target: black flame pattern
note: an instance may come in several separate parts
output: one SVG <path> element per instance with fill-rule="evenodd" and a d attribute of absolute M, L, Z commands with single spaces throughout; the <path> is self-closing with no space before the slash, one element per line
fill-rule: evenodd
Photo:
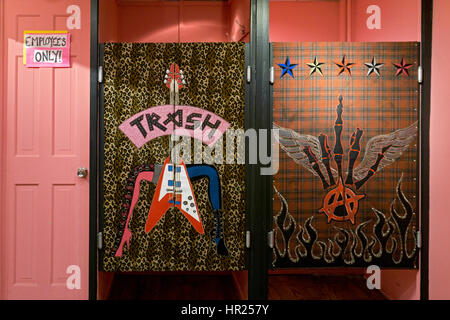
<path fill-rule="evenodd" d="M 402 267 L 413 268 L 417 266 L 418 251 L 415 246 L 407 245 L 409 243 L 416 243 L 416 232 L 414 224 L 415 214 L 412 206 L 401 189 L 402 181 L 402 176 L 397 183 L 396 191 L 397 199 L 393 200 L 390 206 L 390 214 L 388 215 L 372 207 L 374 218 L 360 223 L 354 230 L 333 226 L 336 232 L 332 238 L 328 238 L 326 242 L 319 240 L 318 231 L 311 225 L 315 215 L 308 218 L 302 226 L 297 224 L 294 218 L 289 212 L 287 200 L 274 188 L 275 192 L 281 201 L 281 209 L 274 218 L 275 244 L 273 251 L 273 267 L 278 268 L 307 267 L 327 267 L 340 266 L 363 267 L 374 264 L 383 267 Z M 404 212 L 400 213 L 395 207 L 398 200 Z M 368 228 L 372 224 L 372 231 Z M 414 241 L 407 241 L 412 237 Z"/>

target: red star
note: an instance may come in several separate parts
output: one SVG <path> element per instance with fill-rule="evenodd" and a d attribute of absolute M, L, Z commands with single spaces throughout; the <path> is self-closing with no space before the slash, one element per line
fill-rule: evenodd
<path fill-rule="evenodd" d="M 400 64 L 393 63 L 393 65 L 397 68 L 396 75 L 397 76 L 401 75 L 402 74 L 406 74 L 404 75 L 409 76 L 409 74 L 408 69 L 412 67 L 412 64 L 405 64 L 404 58 L 403 57 Z"/>
<path fill-rule="evenodd" d="M 346 58 L 345 54 L 341 62 L 335 62 L 335 63 L 340 69 L 338 75 L 342 74 L 345 70 L 351 77 L 351 68 L 353 67 L 354 63 L 349 63 Z"/>

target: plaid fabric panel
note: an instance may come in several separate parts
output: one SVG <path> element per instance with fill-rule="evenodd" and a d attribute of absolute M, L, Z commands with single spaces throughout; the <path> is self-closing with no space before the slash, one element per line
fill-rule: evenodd
<path fill-rule="evenodd" d="M 335 144 L 334 125 L 337 117 L 336 108 L 342 95 L 343 115 L 343 128 L 341 138 L 343 150 L 343 171 L 347 171 L 351 135 L 357 127 L 363 130 L 360 155 L 354 165 L 355 169 L 363 160 L 367 142 L 375 136 L 389 134 L 397 130 L 408 127 L 418 121 L 419 101 L 417 74 L 419 44 L 414 42 L 404 43 L 277 43 L 273 45 L 273 64 L 276 70 L 273 98 L 273 111 L 274 123 L 280 127 L 292 129 L 299 134 L 318 137 L 321 133 L 326 134 L 332 152 Z M 416 213 L 418 183 L 417 150 L 417 134 L 415 139 L 394 163 L 380 170 L 361 188 L 354 192 L 365 196 L 359 200 L 354 224 L 349 221 L 327 221 L 327 215 L 318 211 L 324 206 L 324 198 L 331 188 L 324 190 L 320 178 L 292 160 L 284 151 L 280 149 L 280 169 L 274 178 L 274 186 L 287 203 L 287 214 L 280 219 L 283 201 L 275 192 L 274 203 L 276 245 L 274 252 L 274 267 L 341 266 L 363 266 L 378 263 L 386 267 L 416 267 L 415 233 L 418 217 Z M 401 217 L 407 215 L 396 188 L 401 178 L 401 193 L 411 203 L 412 216 L 410 222 L 395 218 L 392 209 Z M 386 222 L 381 220 L 382 234 L 392 228 L 392 234 L 383 241 L 374 231 L 378 218 L 373 208 L 385 214 Z M 288 56 L 291 64 L 298 64 L 292 69 L 293 77 L 288 74 L 281 77 L 282 70 L 277 64 L 284 64 Z M 403 58 L 405 64 L 413 64 L 408 70 L 409 76 L 404 74 L 396 76 L 397 69 L 393 64 L 400 64 Z M 351 76 L 346 72 L 338 75 L 340 69 L 335 63 L 341 63 L 344 56 L 351 65 Z M 379 69 L 380 76 L 374 72 L 368 76 L 368 68 L 364 63 L 372 63 L 373 58 L 382 65 Z M 308 221 L 317 234 L 317 238 L 308 252 Z M 313 63 L 315 58 L 320 63 L 323 76 L 316 72 L 311 75 L 309 63 Z M 346 234 L 345 229 L 349 236 L 348 244 L 338 253 Z M 331 166 L 336 169 L 336 163 L 331 159 Z M 327 172 L 323 171 L 323 175 L 328 180 Z M 358 235 L 361 229 L 364 236 Z"/>

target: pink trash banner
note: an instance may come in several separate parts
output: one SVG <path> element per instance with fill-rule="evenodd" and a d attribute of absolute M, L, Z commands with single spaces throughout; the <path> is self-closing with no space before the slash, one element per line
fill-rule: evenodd
<path fill-rule="evenodd" d="M 61 67 L 70 67 L 70 34 L 65 31 L 24 31 L 24 64 L 28 67 L 50 67 L 54 68 Z"/>
<path fill-rule="evenodd" d="M 197 107 L 189 106 L 176 106 L 174 110 L 174 105 L 164 105 L 149 108 L 136 114 L 125 121 L 119 126 L 120 130 L 130 139 L 137 148 L 141 148 L 147 142 L 158 137 L 174 134 L 180 136 L 189 136 L 200 140 L 208 146 L 212 146 L 225 132 L 231 125 L 222 118 L 211 112 Z"/>

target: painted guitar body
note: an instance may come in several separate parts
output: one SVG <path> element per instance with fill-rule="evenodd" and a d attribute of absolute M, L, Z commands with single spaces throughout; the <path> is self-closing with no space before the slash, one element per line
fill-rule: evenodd
<path fill-rule="evenodd" d="M 203 234 L 204 232 L 196 201 L 186 167 L 182 159 L 179 164 L 170 163 L 170 156 L 165 161 L 163 167 L 162 172 L 159 178 L 146 223 L 145 228 L 146 233 L 150 232 L 170 207 L 177 207 L 189 221 L 198 233 Z"/>

